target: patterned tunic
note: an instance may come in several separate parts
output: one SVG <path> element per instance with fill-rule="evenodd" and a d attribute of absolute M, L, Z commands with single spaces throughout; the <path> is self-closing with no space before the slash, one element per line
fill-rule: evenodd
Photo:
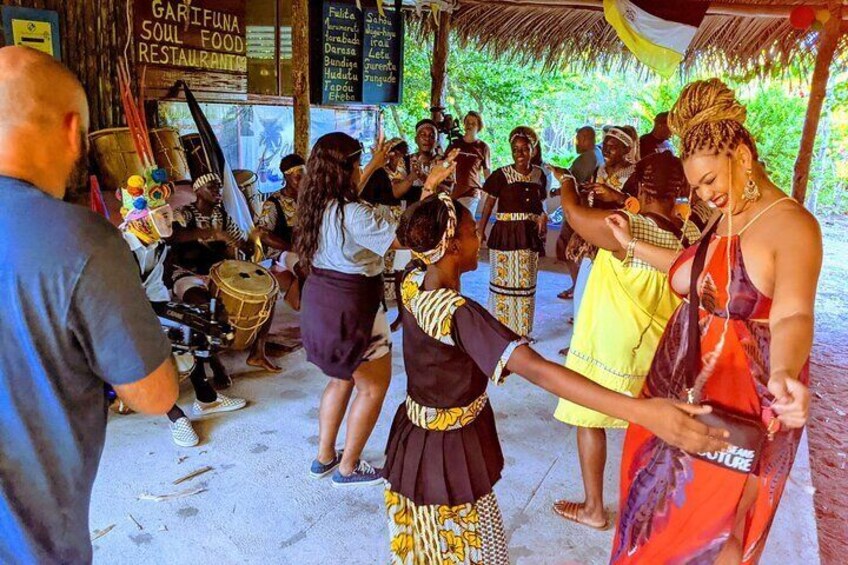
<path fill-rule="evenodd" d="M 387 483 L 385 498 L 391 538 L 391 563 L 399 564 L 443 563 L 505 565 L 509 563 L 502 517 L 492 488 L 500 477 L 503 461 L 492 410 L 485 391 L 489 380 L 501 385 L 507 374 L 505 366 L 513 351 L 523 342 L 476 303 L 449 289 L 422 290 L 424 272 L 414 271 L 406 277 L 402 287 L 404 356 L 408 378 L 408 395 L 394 418 L 386 451 L 387 457 L 384 473 Z"/>
<path fill-rule="evenodd" d="M 268 198 L 263 205 L 262 211 L 257 221 L 257 227 L 272 233 L 290 245 L 294 246 L 294 233 L 298 225 L 297 204 L 297 199 L 289 196 L 283 191 L 279 191 Z M 266 256 L 273 259 L 280 255 L 280 250 L 266 250 Z"/>

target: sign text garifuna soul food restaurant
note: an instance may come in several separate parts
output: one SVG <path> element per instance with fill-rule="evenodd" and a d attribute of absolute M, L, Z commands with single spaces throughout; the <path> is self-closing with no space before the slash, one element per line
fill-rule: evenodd
<path fill-rule="evenodd" d="M 148 67 L 147 82 L 151 89 L 167 89 L 178 79 L 186 80 L 194 90 L 238 94 L 246 94 L 247 74 L 245 15 L 245 0 L 135 0 L 134 31 L 137 64 Z"/>

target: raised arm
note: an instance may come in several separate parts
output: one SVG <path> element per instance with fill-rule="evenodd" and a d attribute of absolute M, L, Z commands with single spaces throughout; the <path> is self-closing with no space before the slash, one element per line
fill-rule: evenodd
<path fill-rule="evenodd" d="M 587 207 L 581 204 L 574 177 L 565 174 L 563 169 L 551 166 L 551 170 L 561 185 L 560 192 L 560 198 L 564 213 L 569 224 L 578 234 L 591 244 L 615 253 L 623 253 L 624 248 L 616 238 L 606 221 L 609 211 L 599 210 Z"/>
<path fill-rule="evenodd" d="M 622 249 L 626 250 L 630 245 L 633 256 L 648 263 L 659 271 L 668 273 L 681 251 L 661 247 L 636 239 L 632 235 L 628 219 L 620 213 L 613 213 L 606 216 L 606 222 Z"/>
<path fill-rule="evenodd" d="M 769 390 L 775 395 L 777 402 L 774 407 L 784 425 L 791 427 L 802 427 L 807 419 L 809 403 L 809 391 L 797 378 L 809 357 L 813 341 L 814 325 L 814 306 L 819 275 L 822 263 L 822 239 L 819 226 L 813 216 L 799 207 L 797 211 L 787 211 L 773 223 L 780 228 L 774 228 L 774 291 L 769 321 L 771 334 Z"/>
<path fill-rule="evenodd" d="M 695 406 L 664 399 L 636 399 L 610 390 L 595 383 L 575 372 L 545 360 L 527 345 L 516 348 L 507 364 L 507 369 L 526 378 L 530 382 L 556 395 L 594 410 L 643 426 L 663 440 L 688 452 L 698 452 L 720 450 L 726 446 L 727 433 L 723 430 L 709 427 L 693 419 L 691 415 L 709 413 L 710 407 Z"/>

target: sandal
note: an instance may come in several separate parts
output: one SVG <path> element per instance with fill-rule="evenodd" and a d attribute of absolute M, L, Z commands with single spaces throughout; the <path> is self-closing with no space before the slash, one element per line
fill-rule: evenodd
<path fill-rule="evenodd" d="M 584 526 L 600 531 L 605 531 L 609 529 L 610 525 L 609 519 L 605 515 L 605 520 L 603 524 L 599 526 L 588 523 L 579 519 L 579 511 L 583 508 L 583 504 L 575 502 L 565 501 L 560 500 L 555 502 L 552 508 L 556 514 L 565 519 Z"/>
<path fill-rule="evenodd" d="M 557 295 L 557 298 L 564 300 L 570 300 L 574 298 L 574 290 L 573 288 L 562 292 Z"/>

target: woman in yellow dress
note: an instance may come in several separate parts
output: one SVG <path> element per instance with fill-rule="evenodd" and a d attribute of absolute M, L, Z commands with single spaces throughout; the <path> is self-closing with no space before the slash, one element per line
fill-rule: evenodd
<path fill-rule="evenodd" d="M 587 285 L 565 366 L 614 391 L 638 397 L 667 322 L 681 300 L 670 290 L 666 274 L 633 257 L 632 249 L 624 248 L 617 242 L 605 220 L 610 211 L 592 209 L 581 205 L 577 192 L 564 190 L 561 195 L 564 211 L 571 226 L 590 244 L 599 248 Z M 681 161 L 670 153 L 659 153 L 638 162 L 627 188 L 638 194 L 638 207 L 634 198 L 625 208 L 639 212 L 623 211 L 639 239 L 670 249 L 682 249 L 698 238 L 700 233 L 693 223 L 679 219 L 675 212 L 676 197 L 689 192 Z M 606 459 L 606 428 L 626 428 L 628 422 L 602 414 L 561 398 L 555 413 L 556 420 L 578 427 L 577 441 L 585 492 L 585 502 L 556 501 L 554 511 L 564 518 L 598 529 L 606 529 L 609 524 L 603 505 L 603 478 Z M 558 176 L 565 172 L 556 170 Z"/>

